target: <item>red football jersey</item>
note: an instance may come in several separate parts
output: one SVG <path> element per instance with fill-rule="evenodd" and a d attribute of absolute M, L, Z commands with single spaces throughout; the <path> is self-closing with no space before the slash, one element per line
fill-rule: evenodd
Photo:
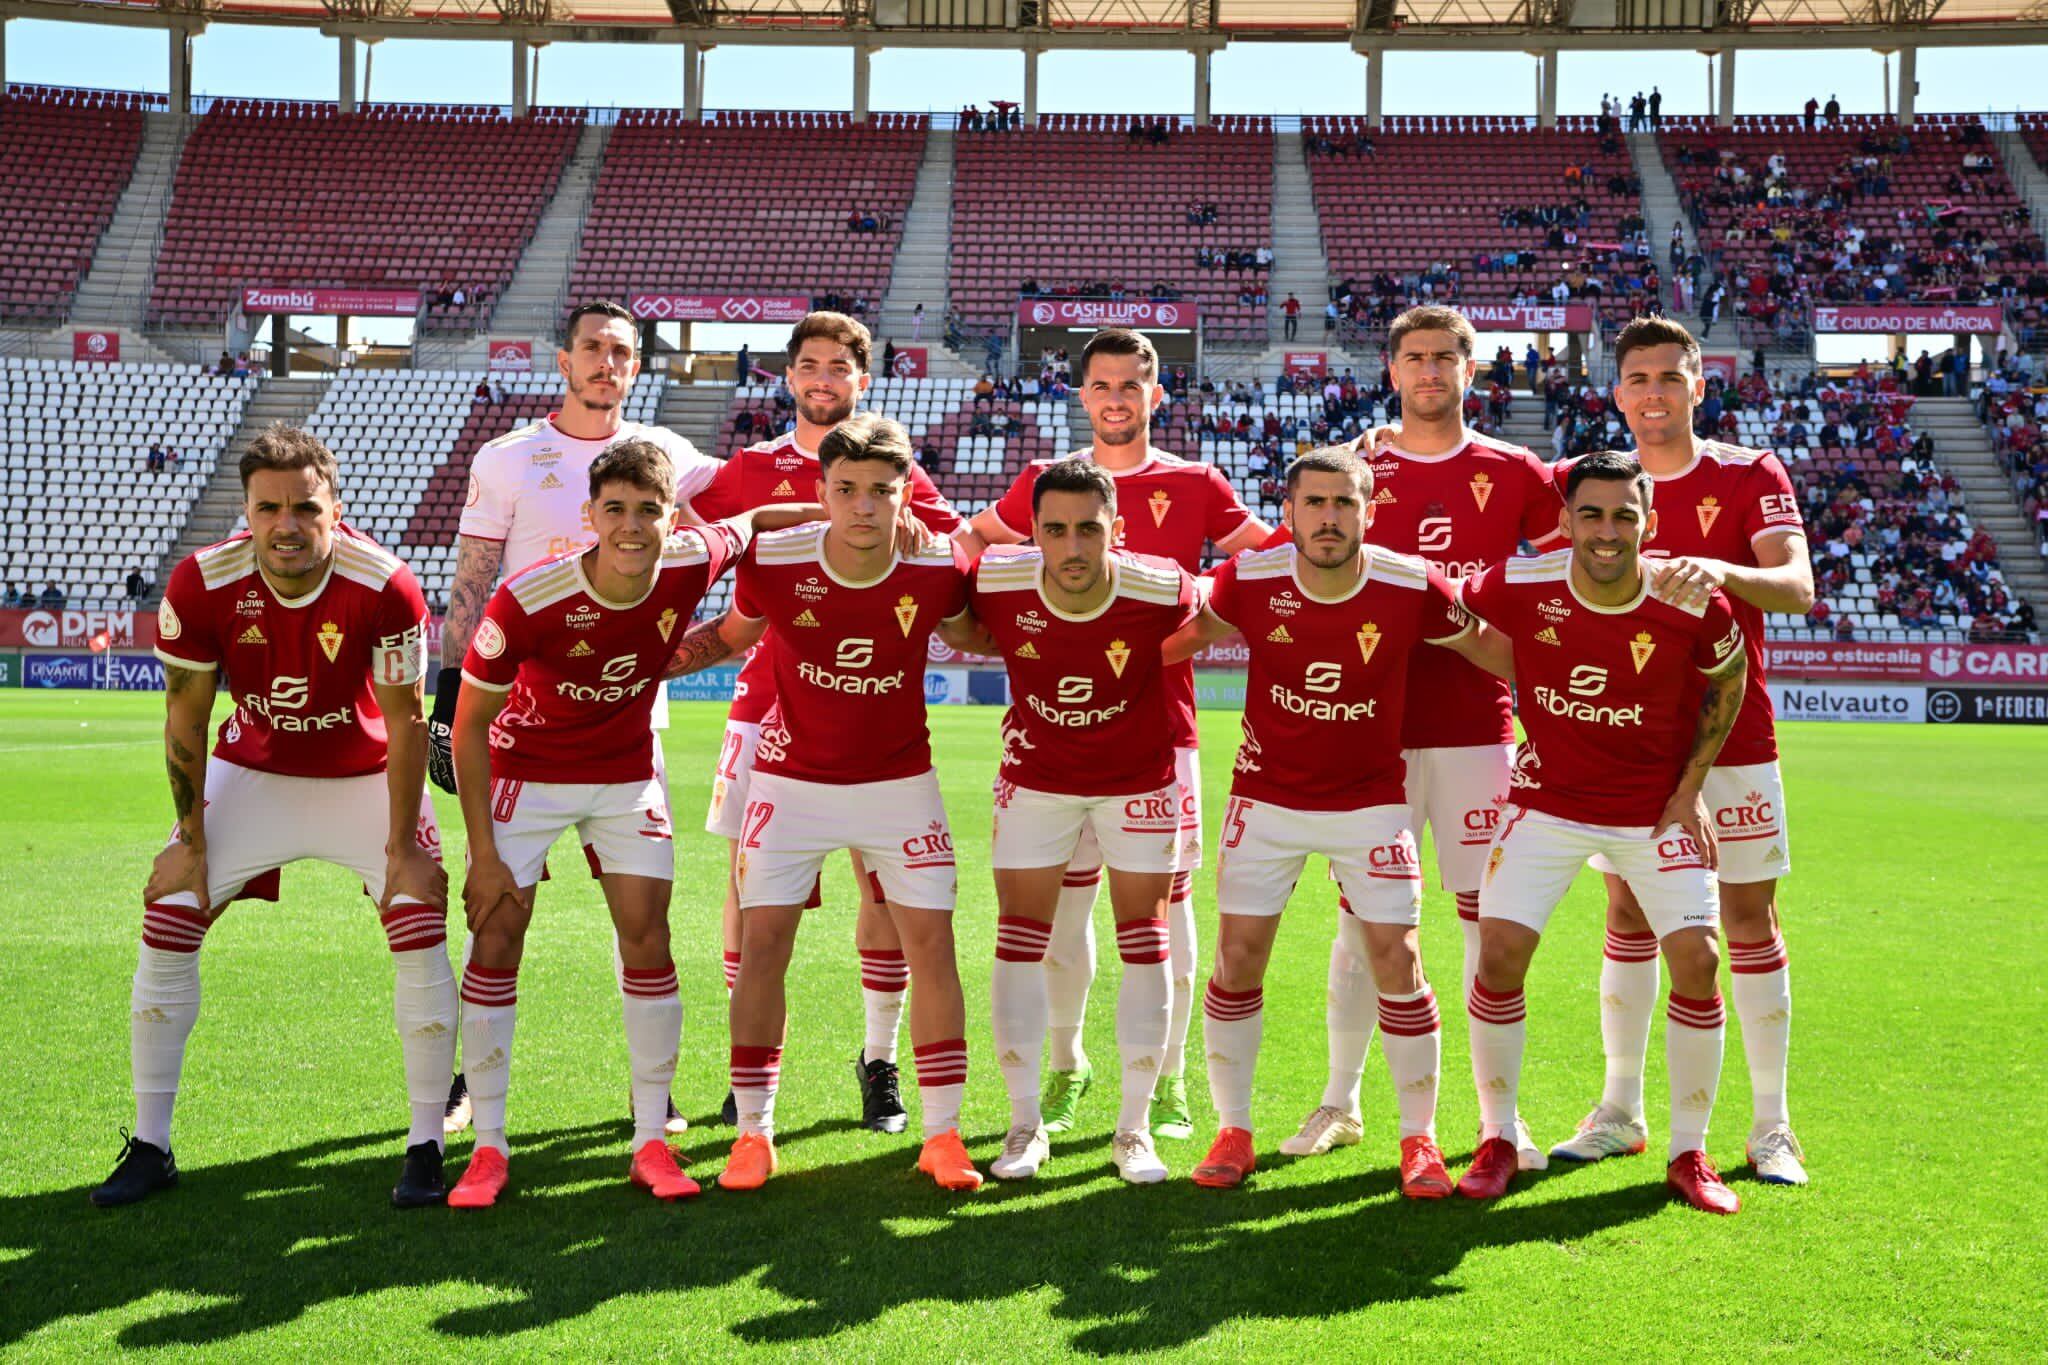
<path fill-rule="evenodd" d="M 967 563 L 955 544 L 931 554 L 897 558 L 889 572 L 868 583 L 851 583 L 837 576 L 824 559 L 825 522 L 763 534 L 739 566 L 732 610 L 743 619 L 766 619 L 779 642 L 771 653 L 775 702 L 765 717 L 756 754 L 756 770 L 814 782 L 849 785 L 920 775 L 932 767 L 923 688 L 929 638 L 939 621 L 959 615 L 966 607 Z"/>
<path fill-rule="evenodd" d="M 691 510 L 705 521 L 727 518 L 771 504 L 815 501 L 822 472 L 818 456 L 797 444 L 793 430 L 771 441 L 749 446 L 725 462 L 708 486 L 691 498 Z M 745 656 L 728 719 L 758 725 L 774 703 L 773 672 L 769 657 L 774 638 L 772 632 Z M 951 535 L 963 521 L 920 466 L 913 464 L 909 474 L 911 507 L 919 520 L 938 535 Z"/>
<path fill-rule="evenodd" d="M 1375 515 L 1366 537 L 1371 544 L 1421 558 L 1454 583 L 1514 556 L 1524 539 L 1540 549 L 1557 539 L 1562 502 L 1549 470 L 1530 450 L 1470 431 L 1463 446 L 1442 455 L 1415 455 L 1389 443 L 1372 452 Z M 1413 651 L 1402 742 L 1406 748 L 1462 747 L 1512 742 L 1512 705 L 1508 685 L 1449 650 L 1425 649 Z"/>
<path fill-rule="evenodd" d="M 1788 473 L 1773 453 L 1704 441 L 1694 462 L 1679 474 L 1655 477 L 1653 504 L 1659 522 L 1653 539 L 1645 541 L 1642 552 L 1646 557 L 1679 556 L 1711 558 L 1745 566 L 1756 566 L 1755 544 L 1768 536 L 1805 533 L 1803 518 Z M 1763 645 L 1764 629 L 1762 609 L 1730 595 L 1730 604 L 1743 631 L 1748 655 L 1748 686 L 1741 713 L 1717 761 L 1717 767 L 1766 763 L 1776 760 L 1775 713 L 1766 685 Z"/>
<path fill-rule="evenodd" d="M 1068 614 L 1051 605 L 1042 591 L 1043 554 L 1035 547 L 990 550 L 974 564 L 969 599 L 977 618 L 999 644 L 1010 680 L 1011 704 L 1003 722 L 1002 779 L 1033 790 L 1077 796 L 1127 795 L 1158 790 L 1175 781 L 1175 729 L 1159 656 L 1161 643 L 1194 616 L 1196 599 L 1193 577 L 1177 566 L 1113 552 L 1108 559 L 1113 591 L 1100 608 L 1085 617 Z"/>
<path fill-rule="evenodd" d="M 1569 579 L 1570 549 L 1499 564 L 1462 585 L 1465 608 L 1511 638 L 1525 737 L 1516 756 L 1510 799 L 1525 807 L 1577 822 L 1620 827 L 1653 826 L 1674 790 L 1692 746 L 1706 674 L 1722 670 L 1743 647 L 1743 635 L 1724 594 L 1717 591 L 1703 607 L 1683 608 L 1649 596 L 1647 582 L 1632 604 L 1609 608 L 1586 603 Z"/>
<path fill-rule="evenodd" d="M 1227 479 L 1211 465 L 1188 461 L 1152 448 L 1145 462 L 1130 471 L 1113 471 L 1125 534 L 1117 547 L 1133 554 L 1170 560 L 1191 574 L 1200 573 L 1205 544 L 1222 544 L 1254 519 Z M 1032 492 L 1039 472 L 1051 461 L 1032 461 L 991 510 L 998 523 L 1028 542 L 1033 526 Z M 1169 698 L 1175 708 L 1175 746 L 1190 749 L 1198 744 L 1193 665 L 1190 661 L 1168 669 Z M 1072 452 L 1067 458 L 1092 458 L 1092 448 Z"/>
<path fill-rule="evenodd" d="M 651 713 L 664 671 L 707 588 L 747 546 L 747 528 L 724 522 L 676 530 L 667 538 L 653 586 L 634 604 L 603 599 L 588 582 L 581 550 L 549 558 L 511 577 L 496 590 L 472 639 L 463 667 L 464 682 L 510 696 L 491 728 L 493 777 L 554 783 L 620 783 L 646 780 L 655 770 L 657 737 L 651 730 Z"/>
<path fill-rule="evenodd" d="M 1232 794 L 1301 810 L 1346 810 L 1405 802 L 1402 730 L 1414 654 L 1431 651 L 1424 642 L 1452 641 L 1473 628 L 1448 580 L 1419 559 L 1368 546 L 1364 572 L 1351 594 L 1336 600 L 1312 596 L 1296 577 L 1293 545 L 1243 554 L 1216 569 L 1209 610 L 1239 629 L 1250 654 L 1241 743 L 1232 784 Z"/>
<path fill-rule="evenodd" d="M 425 666 L 425 603 L 411 569 L 372 541 L 344 524 L 335 531 L 332 567 L 320 586 L 298 600 L 280 597 L 259 572 L 255 543 L 247 531 L 195 553 L 175 566 L 159 610 L 157 656 L 168 666 L 201 671 L 221 670 L 237 706 L 220 727 L 214 756 L 243 767 L 290 776 L 341 777 L 381 772 L 387 764 L 387 730 L 372 685 L 409 686 L 423 679 Z"/>

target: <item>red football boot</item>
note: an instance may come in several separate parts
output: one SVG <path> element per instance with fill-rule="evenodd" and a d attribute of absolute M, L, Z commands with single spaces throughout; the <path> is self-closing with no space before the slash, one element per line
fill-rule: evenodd
<path fill-rule="evenodd" d="M 1735 1214 L 1740 1208 L 1739 1197 L 1723 1181 L 1703 1151 L 1693 1150 L 1682 1153 L 1668 1164 L 1667 1183 L 1692 1207 L 1704 1212 L 1723 1215 Z"/>
<path fill-rule="evenodd" d="M 700 1184 L 682 1172 L 665 1140 L 653 1139 L 643 1144 L 632 1156 L 629 1175 L 632 1184 L 648 1189 L 657 1199 L 675 1200 L 693 1197 L 701 1192 Z"/>
<path fill-rule="evenodd" d="M 1401 1193 L 1406 1198 L 1424 1200 L 1443 1199 L 1453 1191 L 1440 1148 L 1432 1137 L 1421 1135 L 1402 1138 L 1400 1167 Z"/>
<path fill-rule="evenodd" d="M 507 1186 L 509 1175 L 506 1155 L 494 1147 L 477 1147 L 459 1182 L 448 1193 L 446 1201 L 448 1207 L 470 1209 L 491 1207 Z"/>
<path fill-rule="evenodd" d="M 1199 1186 L 1218 1189 L 1235 1188 L 1255 1169 L 1256 1161 L 1250 1132 L 1244 1128 L 1228 1127 L 1220 1131 L 1206 1157 L 1192 1172 L 1192 1180 Z"/>
<path fill-rule="evenodd" d="M 1459 1196 L 1471 1199 L 1493 1199 L 1505 1194 L 1518 1170 L 1517 1150 L 1513 1142 L 1503 1137 L 1493 1137 L 1482 1142 L 1475 1153 L 1472 1163 L 1454 1189 Z"/>

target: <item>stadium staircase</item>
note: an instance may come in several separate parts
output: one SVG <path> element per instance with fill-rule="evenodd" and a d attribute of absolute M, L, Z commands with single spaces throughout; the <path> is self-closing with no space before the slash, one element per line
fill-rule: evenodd
<path fill-rule="evenodd" d="M 171 550 L 156 567 L 155 578 L 159 594 L 176 564 L 192 553 L 231 535 L 241 519 L 242 499 L 238 463 L 251 442 L 274 421 L 303 426 L 327 390 L 327 378 L 299 379 L 265 378 L 243 410 L 241 421 L 212 475 L 192 507 Z M 345 462 L 349 456 L 345 450 L 338 453 Z"/>
<path fill-rule="evenodd" d="M 1672 222 L 1681 224 L 1687 254 L 1699 252 L 1699 243 L 1692 224 L 1683 212 L 1678 188 L 1666 167 L 1654 133 L 1642 132 L 1626 134 L 1627 147 L 1642 183 L 1641 210 L 1660 273 L 1665 276 L 1666 298 L 1675 281 L 1669 265 L 1669 233 Z M 1683 312 L 1670 308 L 1670 315 L 1697 335 L 1700 330 L 1697 294 L 1694 308 Z M 1701 273 L 1700 296 L 1711 286 L 1714 276 L 1710 267 Z"/>
<path fill-rule="evenodd" d="M 1272 211 L 1272 246 L 1276 257 L 1269 284 L 1269 339 L 1277 345 L 1286 344 L 1295 349 L 1322 348 L 1323 312 L 1329 298 L 1330 273 L 1300 132 L 1276 132 L 1274 136 L 1274 185 Z M 1294 344 L 1285 343 L 1283 301 L 1291 291 L 1302 305 L 1299 336 Z"/>
<path fill-rule="evenodd" d="M 2035 538 L 1968 398 L 1920 398 L 1912 413 L 1913 427 L 1934 437 L 1936 459 L 1959 483 L 1964 495 L 1964 509 L 1972 524 L 1989 532 L 1998 546 L 1999 567 L 2009 587 L 2034 604 L 2037 613 L 2048 611 L 2048 563 L 2036 551 Z"/>
<path fill-rule="evenodd" d="M 715 458 L 729 458 L 739 447 L 726 448 L 723 432 L 729 407 L 735 394 L 735 385 L 728 383 L 669 383 L 663 389 L 655 423 L 672 430 L 691 442 L 701 452 Z"/>
<path fill-rule="evenodd" d="M 893 340 L 898 346 L 925 345 L 929 376 L 972 378 L 979 373 L 944 343 L 945 319 L 948 307 L 948 244 L 951 228 L 955 133 L 935 128 L 927 135 L 912 194 L 874 334 L 877 345 Z M 924 307 L 924 324 L 919 341 L 911 341 L 913 310 L 920 302 Z"/>
<path fill-rule="evenodd" d="M 71 323 L 84 327 L 140 328 L 154 261 L 182 148 L 193 120 L 190 116 L 167 113 L 149 113 L 144 116 L 144 136 L 133 174 L 117 202 L 112 219 L 97 246 L 90 269 L 82 279 L 72 304 Z"/>

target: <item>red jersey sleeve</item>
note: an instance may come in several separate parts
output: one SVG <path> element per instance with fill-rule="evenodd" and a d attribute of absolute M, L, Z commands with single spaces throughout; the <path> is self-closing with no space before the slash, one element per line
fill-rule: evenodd
<path fill-rule="evenodd" d="M 464 682 L 495 692 L 508 692 L 516 679 L 520 664 L 530 651 L 530 634 L 525 613 L 507 586 L 500 586 L 494 593 L 472 639 L 463 664 Z"/>
<path fill-rule="evenodd" d="M 689 499 L 688 508 L 701 522 L 709 523 L 734 516 L 747 509 L 742 505 L 742 456 L 736 455 L 723 463 L 706 486 Z"/>
<path fill-rule="evenodd" d="M 1494 564 L 1477 575 L 1463 579 L 1460 585 L 1460 602 L 1464 610 L 1502 631 L 1510 629 L 1505 617 L 1509 605 L 1505 585 L 1505 571 L 1502 564 Z"/>
<path fill-rule="evenodd" d="M 1210 577 L 1211 582 L 1206 607 L 1218 618 L 1234 626 L 1239 622 L 1237 559 L 1233 557 L 1215 567 Z"/>
<path fill-rule="evenodd" d="M 1213 466 L 1206 466 L 1207 507 L 1205 530 L 1209 540 L 1220 546 L 1253 519 L 1251 512 L 1241 501 L 1235 489 L 1223 474 Z"/>
<path fill-rule="evenodd" d="M 1033 527 L 1032 495 L 1038 470 L 1037 465 L 1027 465 L 1000 499 L 991 509 L 1002 525 L 1024 540 L 1030 540 Z"/>
<path fill-rule="evenodd" d="M 706 582 L 714 581 L 738 561 L 752 541 L 751 523 L 731 520 L 717 520 L 700 526 L 681 528 L 671 538 L 688 537 L 701 543 L 707 555 Z"/>
<path fill-rule="evenodd" d="M 1427 570 L 1424 607 L 1420 619 L 1420 637 L 1426 642 L 1439 644 L 1459 638 L 1473 629 L 1472 619 L 1458 601 L 1458 588 L 1433 567 Z"/>
<path fill-rule="evenodd" d="M 912 464 L 910 471 L 910 502 L 913 513 L 927 528 L 940 535 L 949 535 L 961 525 L 963 520 L 957 511 L 939 490 L 920 465 Z"/>
<path fill-rule="evenodd" d="M 1179 575 L 1179 592 L 1174 630 L 1178 630 L 1196 617 L 1199 613 L 1204 599 L 1204 591 L 1195 576 L 1182 569 Z"/>
<path fill-rule="evenodd" d="M 426 606 L 417 579 L 409 567 L 401 564 L 387 581 L 380 598 L 376 643 L 372 657 L 371 681 L 376 686 L 409 687 L 424 679 L 426 668 Z"/>
<path fill-rule="evenodd" d="M 731 610 L 739 616 L 749 620 L 759 620 L 767 615 L 766 600 L 763 594 L 758 561 L 751 552 L 738 559 Z"/>
<path fill-rule="evenodd" d="M 1749 495 L 1742 499 L 1743 531 L 1752 543 L 1766 535 L 1790 532 L 1804 535 L 1805 527 L 1798 500 L 1787 471 L 1775 454 L 1759 458 L 1749 469 Z"/>
<path fill-rule="evenodd" d="M 956 540 L 951 546 L 953 572 L 947 578 L 946 594 L 942 606 L 941 619 L 950 619 L 959 615 L 967 609 L 974 562 Z"/>
<path fill-rule="evenodd" d="M 1559 514 L 1564 505 L 1560 485 L 1552 467 L 1543 464 L 1532 455 L 1525 457 L 1524 465 L 1531 485 L 1525 493 L 1520 532 L 1524 539 L 1537 548 L 1555 548 L 1562 543 L 1562 534 L 1559 528 Z"/>
<path fill-rule="evenodd" d="M 1724 591 L 1717 589 L 1710 598 L 1702 617 L 1693 652 L 1694 663 L 1703 673 L 1716 674 L 1727 668 L 1732 660 L 1745 659 L 1743 634 Z"/>
<path fill-rule="evenodd" d="M 1291 542 L 1292 530 L 1283 522 L 1274 526 L 1261 544 L 1255 548 L 1259 550 L 1278 548 Z"/>
<path fill-rule="evenodd" d="M 195 559 L 188 557 L 174 567 L 158 612 L 158 640 L 154 653 L 166 665 L 197 671 L 217 670 L 222 654 L 207 604 L 202 574 Z"/>

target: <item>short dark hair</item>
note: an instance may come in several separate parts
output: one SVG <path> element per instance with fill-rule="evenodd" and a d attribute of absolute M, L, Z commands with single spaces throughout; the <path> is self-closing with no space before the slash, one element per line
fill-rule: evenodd
<path fill-rule="evenodd" d="M 1096 332 L 1083 347 L 1076 375 L 1076 383 L 1085 383 L 1092 359 L 1098 355 L 1137 356 L 1141 361 L 1141 370 L 1148 382 L 1156 381 L 1160 364 L 1156 348 L 1148 338 L 1136 330 L 1120 327 L 1109 327 Z"/>
<path fill-rule="evenodd" d="M 871 412 L 861 411 L 853 414 L 833 428 L 820 442 L 818 454 L 822 471 L 843 460 L 866 460 L 888 463 L 898 475 L 908 474 L 913 464 L 912 448 L 907 432 L 895 421 Z"/>
<path fill-rule="evenodd" d="M 1387 347 L 1390 356 L 1398 357 L 1401 342 L 1412 332 L 1427 330 L 1447 331 L 1454 336 L 1463 355 L 1469 359 L 1476 351 L 1477 333 L 1469 319 L 1455 309 L 1441 305 L 1421 305 L 1408 309 L 1396 317 L 1389 326 Z"/>
<path fill-rule="evenodd" d="M 872 333 L 862 322 L 848 315 L 834 311 L 818 310 L 807 314 L 793 329 L 786 350 L 787 361 L 792 366 L 796 363 L 804 341 L 815 338 L 845 346 L 852 354 L 857 368 L 863 373 L 871 373 Z"/>
<path fill-rule="evenodd" d="M 1701 348 L 1697 339 L 1682 325 L 1668 318 L 1646 316 L 1632 320 L 1617 334 L 1613 346 L 1615 373 L 1619 375 L 1626 356 L 1632 350 L 1667 345 L 1675 345 L 1681 348 L 1681 364 L 1695 376 L 1702 372 Z"/>
<path fill-rule="evenodd" d="M 563 348 L 567 349 L 574 340 L 578 326 L 583 318 L 589 316 L 598 316 L 623 320 L 631 324 L 634 332 L 636 353 L 638 348 L 638 321 L 628 309 L 613 300 L 598 299 L 584 302 L 571 310 L 566 319 L 563 335 Z"/>
<path fill-rule="evenodd" d="M 1032 489 L 1032 506 L 1034 517 L 1045 493 L 1053 492 L 1093 493 L 1100 497 L 1113 517 L 1116 511 L 1117 501 L 1114 478 L 1092 461 L 1071 457 L 1049 462 L 1037 475 Z"/>
<path fill-rule="evenodd" d="M 279 421 L 271 424 L 252 441 L 239 460 L 240 482 L 245 495 L 252 474 L 261 470 L 287 471 L 306 468 L 314 469 L 328 485 L 331 494 L 338 500 L 340 496 L 337 459 L 320 439 L 304 429 Z"/>
<path fill-rule="evenodd" d="M 1582 484 L 1588 481 L 1627 482 L 1636 487 L 1645 506 L 1651 502 L 1653 481 L 1635 458 L 1623 452 L 1605 450 L 1591 453 L 1573 462 L 1566 476 L 1564 498 L 1568 505 Z"/>
<path fill-rule="evenodd" d="M 606 482 L 624 482 L 658 496 L 665 502 L 674 502 L 676 482 L 673 463 L 665 450 L 654 442 L 642 437 L 633 437 L 610 444 L 595 458 L 588 471 L 589 496 L 594 502 Z"/>
<path fill-rule="evenodd" d="M 1285 490 L 1291 498 L 1304 472 L 1326 472 L 1350 476 L 1356 481 L 1366 499 L 1370 500 L 1374 491 L 1374 480 L 1369 462 L 1348 446 L 1323 446 L 1308 451 L 1291 462 L 1285 473 Z"/>

